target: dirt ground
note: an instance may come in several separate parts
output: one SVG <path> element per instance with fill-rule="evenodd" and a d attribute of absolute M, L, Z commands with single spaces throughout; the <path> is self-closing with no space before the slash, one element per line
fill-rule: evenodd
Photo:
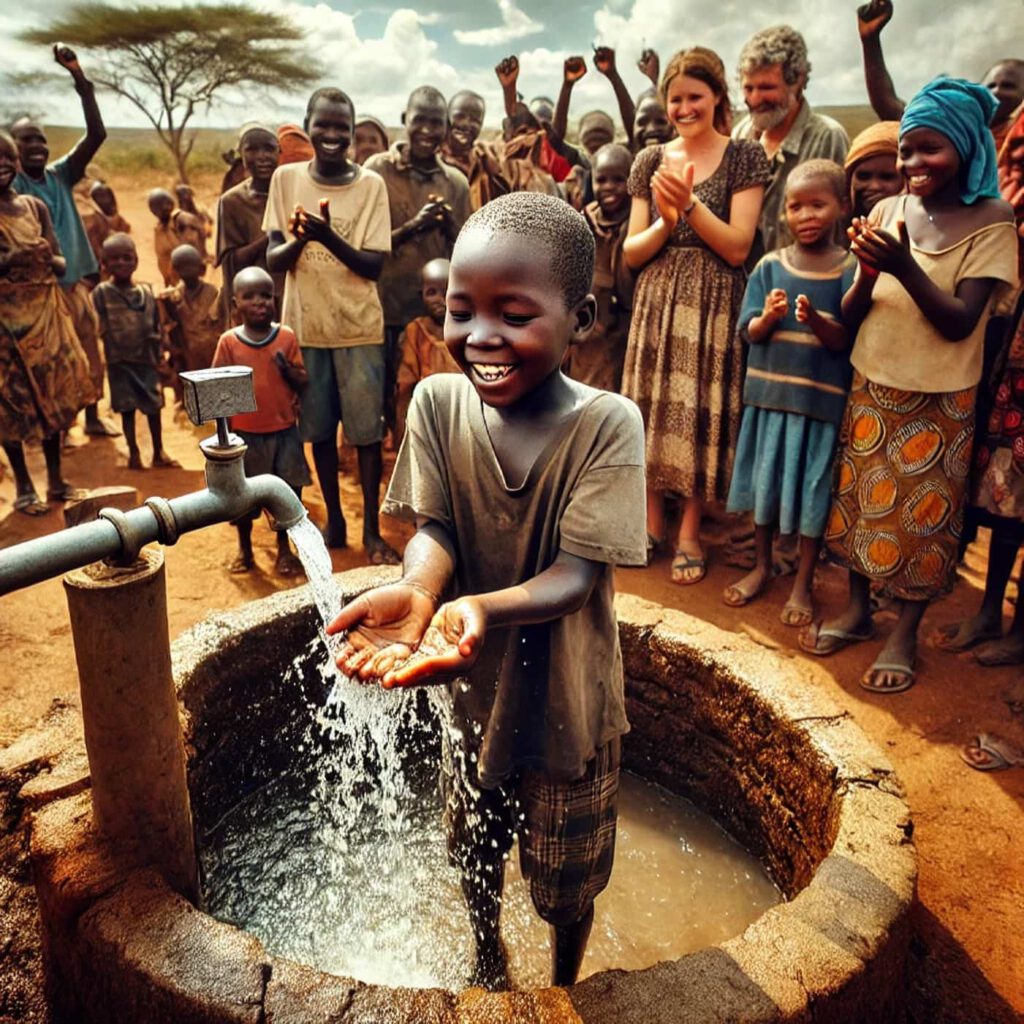
<path fill-rule="evenodd" d="M 618 588 L 701 617 L 725 629 L 743 632 L 801 664 L 809 686 L 820 687 L 847 710 L 892 760 L 906 788 L 915 823 L 914 837 L 920 856 L 920 879 L 910 980 L 910 1018 L 915 1021 L 1006 1022 L 1024 1020 L 1024 813 L 1024 768 L 988 775 L 967 769 L 957 755 L 961 744 L 979 731 L 994 730 L 1024 745 L 1024 669 L 981 669 L 969 655 L 950 656 L 925 643 L 919 655 L 919 684 L 905 694 L 885 698 L 862 691 L 857 682 L 878 649 L 879 641 L 858 645 L 827 660 L 810 659 L 796 648 L 794 632 L 778 621 L 787 586 L 778 580 L 764 598 L 741 610 L 727 608 L 720 592 L 741 573 L 722 564 L 720 544 L 731 527 L 723 520 L 709 524 L 711 567 L 706 581 L 695 587 L 672 586 L 664 558 L 648 569 L 619 571 Z M 76 689 L 75 662 L 61 581 L 53 580 L 0 599 L 0 746 L 9 743 L 46 711 L 53 697 Z M 166 552 L 171 637 L 213 612 L 262 597 L 287 584 L 273 577 L 274 538 L 262 521 L 254 532 L 258 569 L 244 576 L 229 575 L 223 567 L 233 552 L 234 531 L 226 524 L 188 535 Z M 124 439 L 87 441 L 76 427 L 66 459 L 66 478 L 82 487 L 122 484 L 137 487 L 141 500 L 151 495 L 175 496 L 204 486 L 198 440 L 209 432 L 176 419 L 169 407 L 164 414 L 166 448 L 183 464 L 181 470 L 128 471 Z M 922 636 L 973 611 L 978 604 L 987 554 L 985 534 L 970 550 L 954 593 L 935 603 L 926 616 Z M 140 248 L 140 279 L 159 283 L 152 251 L 151 218 L 144 206 L 146 190 L 165 181 L 113 181 Z M 35 519 L 12 512 L 13 484 L 5 466 L 0 472 L 0 548 L 62 528 L 59 506 Z M 349 458 L 342 485 L 350 538 L 361 536 L 360 504 Z M 819 572 L 819 593 L 823 612 L 836 609 L 843 599 L 842 575 L 832 567 Z M 365 564 L 361 548 L 333 552 L 337 571 Z M 44 485 L 41 451 L 30 449 L 30 467 L 39 487 Z M 323 521 L 323 511 L 315 487 L 304 493 L 312 516 Z M 393 522 L 383 522 L 384 536 L 399 547 L 406 536 Z M 197 192 L 213 209 L 214 183 L 199 181 Z M 881 635 L 894 620 L 884 613 L 876 619 Z M 139 424 L 143 456 L 148 461 L 148 435 Z"/>

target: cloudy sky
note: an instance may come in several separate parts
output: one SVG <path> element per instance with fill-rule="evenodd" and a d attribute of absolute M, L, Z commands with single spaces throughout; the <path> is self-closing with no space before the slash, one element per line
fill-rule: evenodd
<path fill-rule="evenodd" d="M 646 83 L 634 65 L 644 45 L 653 46 L 665 58 L 678 48 L 699 43 L 714 48 L 732 70 L 744 39 L 759 28 L 787 21 L 805 33 L 813 66 L 808 96 L 813 104 L 865 103 L 854 0 L 660 0 L 451 0 L 416 11 L 397 0 L 333 0 L 317 3 L 300 0 L 252 0 L 259 5 L 287 15 L 307 31 L 312 50 L 330 71 L 323 84 L 338 84 L 352 95 L 358 109 L 395 125 L 410 89 L 427 82 L 449 94 L 462 86 L 475 89 L 488 99 L 488 123 L 497 123 L 501 93 L 492 68 L 504 56 L 517 52 L 521 63 L 520 89 L 527 97 L 558 94 L 563 58 L 601 44 L 615 47 L 624 79 L 634 95 Z M 977 78 L 997 59 L 1024 49 L 1024 1 L 1012 0 L 895 0 L 895 16 L 883 35 L 886 54 L 899 93 L 905 97 L 938 72 Z M 69 0 L 33 0 L 29 5 L 9 0 L 0 16 L 0 60 L 4 69 L 17 72 L 53 66 L 47 55 L 16 41 L 19 31 L 44 25 L 71 7 Z M 253 115 L 256 106 L 269 121 L 299 119 L 302 97 L 261 96 L 217 105 L 195 123 L 230 127 Z M 614 98 L 606 79 L 592 69 L 574 90 L 572 117 L 596 106 L 614 112 Z M 31 96 L 31 103 L 52 123 L 81 123 L 73 94 L 46 90 Z M 138 112 L 108 96 L 102 105 L 110 125 L 144 124 Z"/>

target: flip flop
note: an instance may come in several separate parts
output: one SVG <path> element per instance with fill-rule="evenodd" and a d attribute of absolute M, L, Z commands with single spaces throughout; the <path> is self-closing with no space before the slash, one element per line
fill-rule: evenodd
<path fill-rule="evenodd" d="M 861 687 L 870 692 L 883 695 L 893 695 L 907 691 L 915 684 L 916 679 L 913 667 L 904 663 L 876 661 L 865 673 L 860 680 Z M 902 674 L 905 678 L 894 686 L 881 686 L 872 681 L 876 674 L 886 672 Z"/>
<path fill-rule="evenodd" d="M 46 504 L 42 503 L 36 493 L 32 492 L 20 495 L 16 498 L 13 504 L 14 510 L 30 516 L 40 516 L 49 513 L 49 508 Z"/>
<path fill-rule="evenodd" d="M 997 771 L 1024 765 L 1024 754 L 1003 738 L 988 733 L 980 733 L 975 736 L 973 741 L 961 747 L 959 753 L 962 760 L 973 769 L 980 771 Z"/>
<path fill-rule="evenodd" d="M 59 488 L 47 490 L 47 500 L 53 502 L 64 502 L 80 500 L 87 498 L 89 491 L 66 483 Z"/>
<path fill-rule="evenodd" d="M 706 576 L 707 563 L 706 556 L 696 556 L 690 555 L 679 549 L 675 551 L 671 565 L 670 576 L 671 581 L 679 585 L 692 585 L 700 582 Z M 691 569 L 699 570 L 699 574 L 692 578 L 683 578 L 682 573 Z"/>
<path fill-rule="evenodd" d="M 770 576 L 766 576 L 760 586 L 749 592 L 740 587 L 739 583 L 728 586 L 723 592 L 723 601 L 728 607 L 739 608 L 745 606 L 757 598 L 767 588 Z"/>
<path fill-rule="evenodd" d="M 823 619 L 813 623 L 798 636 L 798 645 L 804 651 L 819 657 L 830 656 L 854 644 L 872 639 L 874 634 L 873 626 L 863 633 L 844 630 L 837 627 L 823 627 Z M 822 646 L 822 639 L 827 642 Z"/>
<path fill-rule="evenodd" d="M 809 626 L 813 621 L 813 608 L 787 601 L 782 608 L 780 615 L 780 620 L 784 625 L 796 628 Z"/>

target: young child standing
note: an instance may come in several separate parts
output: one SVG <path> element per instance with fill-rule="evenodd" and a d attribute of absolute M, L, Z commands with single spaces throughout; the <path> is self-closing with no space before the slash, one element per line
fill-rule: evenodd
<path fill-rule="evenodd" d="M 422 273 L 422 297 L 427 313 L 410 322 L 403 333 L 400 342 L 402 361 L 398 371 L 397 420 L 396 439 L 399 443 L 404 436 L 407 413 L 414 388 L 422 380 L 436 373 L 462 372 L 445 345 L 443 335 L 450 264 L 446 259 L 435 259 L 424 265 Z"/>
<path fill-rule="evenodd" d="M 133 276 L 139 263 L 136 248 L 130 236 L 118 233 L 108 237 L 103 244 L 102 261 L 110 279 L 97 285 L 91 296 L 98 318 L 106 360 L 112 410 L 122 416 L 122 427 L 129 450 L 128 468 L 138 470 L 144 469 L 136 436 L 136 410 L 146 415 L 152 442 L 152 468 L 178 467 L 178 463 L 167 455 L 162 446 L 161 411 L 164 401 L 158 370 L 161 350 L 161 335 L 157 302 L 149 285 L 133 283 Z"/>
<path fill-rule="evenodd" d="M 904 190 L 903 176 L 897 165 L 899 121 L 880 121 L 863 130 L 853 140 L 847 153 L 844 166 L 847 178 L 847 187 L 850 203 L 850 216 L 854 218 L 866 217 L 878 202 L 885 198 L 897 195 Z"/>
<path fill-rule="evenodd" d="M 910 193 L 880 201 L 867 219 L 852 224 L 852 251 L 861 263 L 853 286 L 843 299 L 843 316 L 851 331 L 859 327 L 851 358 L 855 372 L 842 430 L 833 504 L 825 536 L 830 553 L 850 570 L 849 606 L 835 618 L 809 627 L 800 637 L 800 647 L 821 657 L 872 635 L 870 588 L 875 579 L 900 603 L 899 621 L 860 684 L 876 694 L 898 694 L 914 684 L 918 626 L 930 600 L 945 590 L 956 563 L 973 442 L 976 395 L 981 375 L 985 326 L 1002 286 L 1017 284 L 1016 234 L 1011 207 L 999 197 L 995 151 L 988 124 L 997 102 L 983 86 L 939 76 L 923 88 L 906 107 L 900 126 L 900 162 Z"/>
<path fill-rule="evenodd" d="M 622 666 L 613 606 L 613 566 L 645 561 L 643 433 L 639 412 L 628 400 L 568 379 L 559 369 L 567 344 L 592 328 L 597 308 L 590 291 L 594 242 L 583 218 L 559 199 L 521 192 L 494 200 L 469 218 L 452 256 L 445 341 L 465 375 L 436 374 L 418 386 L 384 510 L 416 522 L 418 530 L 406 548 L 402 581 L 364 593 L 344 608 L 328 632 L 350 630 L 338 664 L 354 677 L 380 679 L 385 687 L 436 681 L 438 674 L 465 678 L 451 689 L 458 740 L 444 730 L 441 780 L 452 861 L 460 868 L 477 946 L 475 982 L 495 989 L 508 983 L 499 925 L 505 856 L 516 833 L 535 908 L 553 930 L 553 982 L 570 985 L 577 975 L 593 919 L 593 901 L 608 883 L 614 850 L 620 738 L 626 730 Z"/>
<path fill-rule="evenodd" d="M 44 515 L 49 508 L 40 500 L 26 466 L 23 441 L 41 439 L 47 465 L 47 501 L 62 501 L 81 495 L 63 479 L 61 465 L 61 431 L 70 426 L 78 412 L 94 394 L 87 357 L 78 340 L 68 306 L 60 292 L 59 277 L 66 267 L 46 205 L 34 196 L 20 195 L 12 188 L 19 162 L 15 141 L 5 132 L 0 131 L 0 440 L 15 478 L 15 510 L 28 515 Z"/>
<path fill-rule="evenodd" d="M 849 340 L 841 321 L 841 299 L 852 283 L 857 260 L 833 241 L 835 227 L 846 211 L 846 178 L 842 168 L 830 160 L 814 159 L 798 165 L 786 181 L 785 217 L 795 243 L 761 258 L 748 280 L 737 328 L 749 345 L 742 417 L 728 502 L 730 512 L 754 512 L 756 558 L 754 570 L 724 591 L 724 603 L 739 608 L 757 597 L 773 578 L 772 541 L 775 526 L 785 535 L 800 534 L 800 561 L 791 591 L 780 618 L 786 626 L 807 626 L 813 619 L 813 576 L 830 507 L 833 460 L 850 381 Z"/>
<path fill-rule="evenodd" d="M 238 272 L 251 265 L 266 269 L 267 236 L 263 224 L 271 178 L 278 165 L 280 150 L 276 134 L 268 127 L 253 121 L 242 126 L 238 146 L 247 178 L 221 195 L 217 207 L 216 262 L 223 270 L 222 303 L 226 317 L 233 313 L 231 285 Z M 278 311 L 283 296 L 284 275 L 277 275 L 274 279 Z"/>
<path fill-rule="evenodd" d="M 569 346 L 565 371 L 570 377 L 597 388 L 616 392 L 620 390 L 629 331 L 634 276 L 622 253 L 629 226 L 630 200 L 627 184 L 633 157 L 623 145 L 611 144 L 600 148 L 593 157 L 592 178 L 596 199 L 585 208 L 584 214 L 595 238 L 596 247 L 595 268 L 592 289 L 598 304 L 597 323 L 589 338 Z"/>
<path fill-rule="evenodd" d="M 171 254 L 179 245 L 190 244 L 198 250 L 205 262 L 206 256 L 206 236 L 199 220 L 191 214 L 176 207 L 174 197 L 166 189 L 152 189 L 148 197 L 148 206 L 157 222 L 154 228 L 154 246 L 158 267 L 163 278 L 165 287 L 172 287 L 178 284 L 180 279 L 174 270 L 171 261 Z"/>
<path fill-rule="evenodd" d="M 268 272 L 256 266 L 239 271 L 233 283 L 233 302 L 241 325 L 221 335 L 213 360 L 212 366 L 238 365 L 252 367 L 257 411 L 231 417 L 231 426 L 248 446 L 243 459 L 247 477 L 271 472 L 289 484 L 300 498 L 302 487 L 312 483 L 297 426 L 297 398 L 309 383 L 295 334 L 289 327 L 272 322 L 275 306 L 274 283 Z M 251 538 L 253 521 L 260 515 L 258 511 L 234 523 L 239 537 L 239 551 L 228 567 L 232 573 L 246 572 L 255 565 Z M 281 576 L 288 577 L 303 573 L 301 564 L 291 549 L 286 530 L 277 530 L 277 555 L 274 570 Z"/>
<path fill-rule="evenodd" d="M 198 250 L 192 245 L 180 245 L 171 254 L 172 268 L 180 280 L 177 285 L 162 292 L 158 299 L 163 321 L 171 337 L 171 348 L 180 353 L 180 369 L 189 370 L 205 369 L 210 366 L 221 334 L 227 325 L 222 309 L 220 294 L 216 286 L 204 280 L 206 265 Z"/>
<path fill-rule="evenodd" d="M 98 180 L 93 182 L 89 190 L 87 207 L 81 215 L 88 239 L 98 262 L 101 257 L 103 241 L 111 234 L 116 232 L 130 234 L 131 226 L 119 212 L 115 193 L 107 183 Z"/>

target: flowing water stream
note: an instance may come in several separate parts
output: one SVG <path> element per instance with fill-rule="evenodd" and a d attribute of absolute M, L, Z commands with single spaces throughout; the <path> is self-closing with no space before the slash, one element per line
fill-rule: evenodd
<path fill-rule="evenodd" d="M 390 985 L 461 988 L 468 982 L 474 948 L 457 872 L 449 866 L 436 786 L 437 729 L 451 728 L 447 688 L 438 686 L 409 691 L 387 691 L 349 681 L 338 673 L 318 638 L 296 657 L 292 670 L 297 679 L 304 665 L 319 665 L 330 694 L 324 707 L 311 709 L 302 767 L 282 776 L 239 804 L 207 837 L 202 854 L 208 911 L 259 936 L 272 952 L 335 973 Z M 622 779 L 616 861 L 609 888 L 597 899 L 595 924 L 582 972 L 583 976 L 609 968 L 636 968 L 676 957 L 737 934 L 781 897 L 760 866 L 712 820 L 687 802 L 626 773 Z M 533 910 L 514 849 L 507 868 L 501 923 L 515 985 L 542 986 L 549 983 L 547 928 Z M 340 597 L 319 531 L 307 519 L 290 531 L 325 623 L 337 613 Z"/>

